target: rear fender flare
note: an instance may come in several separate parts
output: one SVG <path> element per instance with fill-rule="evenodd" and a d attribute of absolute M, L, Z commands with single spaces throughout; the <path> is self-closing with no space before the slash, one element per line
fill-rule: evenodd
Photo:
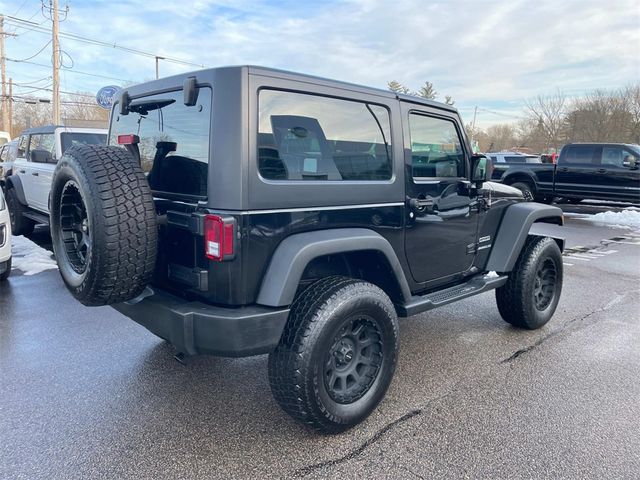
<path fill-rule="evenodd" d="M 507 208 L 500 223 L 485 269 L 489 271 L 504 272 L 509 272 L 513 269 L 528 236 L 532 223 L 541 222 L 563 225 L 564 222 L 561 209 L 557 207 L 530 202 L 525 202 L 512 205 Z M 564 239 L 554 237 L 562 251 L 564 245 Z"/>
<path fill-rule="evenodd" d="M 362 228 L 344 228 L 296 234 L 288 237 L 279 244 L 273 255 L 263 279 L 256 302 L 261 305 L 277 307 L 290 305 L 293 301 L 305 268 L 313 259 L 326 255 L 357 251 L 377 251 L 385 255 L 392 269 L 398 283 L 404 302 L 408 301 L 411 296 L 410 290 L 402 267 L 392 246 L 384 237 L 374 231 Z"/>

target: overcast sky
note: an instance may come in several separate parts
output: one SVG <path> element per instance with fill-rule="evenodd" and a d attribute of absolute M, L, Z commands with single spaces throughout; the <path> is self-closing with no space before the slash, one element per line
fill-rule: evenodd
<path fill-rule="evenodd" d="M 314 2 L 310 1 L 161 0 L 117 1 L 68 1 L 69 13 L 60 30 L 162 55 L 176 57 L 207 66 L 255 64 L 303 72 L 383 88 L 391 78 L 417 90 L 426 79 L 433 82 L 442 100 L 447 93 L 453 97 L 465 121 L 472 120 L 474 106 L 478 106 L 478 125 L 483 126 L 505 121 L 515 121 L 522 113 L 525 100 L 540 94 L 550 94 L 559 89 L 574 97 L 596 88 L 613 89 L 640 81 L 640 0 L 458 0 L 388 1 L 362 0 Z M 105 85 L 148 80 L 155 76 L 155 60 L 113 49 L 62 38 L 67 70 L 62 73 L 62 90 L 93 92 Z M 37 53 L 50 40 L 46 34 L 15 27 L 10 21 L 5 30 L 19 34 L 6 40 L 6 57 L 23 60 Z M 51 71 L 44 67 L 9 61 L 6 72 L 17 84 L 42 81 L 15 88 L 14 94 L 31 92 L 45 98 L 51 92 L 33 90 L 31 86 L 49 86 Z M 16 0 L 0 2 L 0 12 L 51 27 L 51 21 L 42 15 L 39 0 Z M 160 61 L 161 76 L 197 68 Z M 50 45 L 29 61 L 49 66 L 52 52 Z M 75 73 L 76 71 L 108 76 L 114 80 Z"/>

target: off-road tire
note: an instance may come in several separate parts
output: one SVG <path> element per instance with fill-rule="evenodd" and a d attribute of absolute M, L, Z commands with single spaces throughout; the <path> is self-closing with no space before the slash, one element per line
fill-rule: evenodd
<path fill-rule="evenodd" d="M 322 433 L 337 433 L 345 430 L 364 420 L 376 407 L 384 396 L 394 374 L 399 346 L 398 324 L 395 310 L 389 298 L 379 287 L 366 282 L 341 276 L 333 276 L 317 281 L 302 292 L 292 306 L 289 318 L 278 347 L 270 354 L 268 365 L 270 386 L 275 399 L 282 409 L 295 419 Z M 375 347 L 381 355 L 375 359 L 380 362 L 375 375 L 367 369 L 367 385 L 363 385 L 359 397 L 336 399 L 327 383 L 326 374 L 327 358 L 331 359 L 332 348 L 347 325 L 360 316 L 367 322 L 374 322 L 379 334 Z M 367 358 L 358 353 L 354 358 Z"/>
<path fill-rule="evenodd" d="M 24 235 L 29 235 L 34 231 L 35 225 L 34 221 L 24 216 L 24 213 L 28 212 L 29 208 L 21 203 L 17 195 L 15 188 L 9 188 L 6 193 L 7 208 L 9 209 L 12 234 L 17 236 Z"/>
<path fill-rule="evenodd" d="M 513 270 L 509 275 L 507 283 L 496 290 L 496 299 L 499 312 L 505 321 L 517 327 L 531 330 L 539 328 L 546 324 L 554 314 L 561 294 L 563 277 L 563 266 L 561 250 L 555 240 L 547 237 L 530 236 L 525 244 Z M 539 272 L 549 267 L 554 272 L 545 274 L 545 278 L 549 279 L 553 276 L 553 288 L 549 287 L 545 291 L 552 294 L 541 302 L 536 302 L 536 283 Z"/>
<path fill-rule="evenodd" d="M 522 182 L 516 182 L 512 184 L 509 186 L 519 189 L 523 194 L 525 200 L 528 201 L 534 201 L 534 195 L 533 191 L 531 187 L 528 183 Z"/>
<path fill-rule="evenodd" d="M 0 263 L 3 267 L 4 265 L 5 269 L 2 274 L 1 272 L 0 275 L 0 282 L 5 281 L 7 280 L 11 273 L 12 265 L 12 258 L 9 258 L 7 261 Z"/>
<path fill-rule="evenodd" d="M 151 191 L 141 167 L 126 150 L 120 147 L 100 145 L 78 145 L 67 150 L 58 163 L 52 182 L 50 215 L 53 246 L 61 275 L 66 285 L 76 299 L 88 306 L 107 305 L 127 301 L 139 295 L 151 279 L 155 267 L 158 237 L 156 212 Z M 78 212 L 84 211 L 88 238 L 82 260 L 73 248 L 73 242 L 69 238 L 73 201 L 79 204 Z"/>

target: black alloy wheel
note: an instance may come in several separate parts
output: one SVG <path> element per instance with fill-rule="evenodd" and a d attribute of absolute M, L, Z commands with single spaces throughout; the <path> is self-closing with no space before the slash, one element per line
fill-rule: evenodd
<path fill-rule="evenodd" d="M 361 398 L 369 389 L 377 376 L 383 361 L 384 353 L 380 330 L 376 322 L 371 318 L 357 316 L 347 321 L 345 325 L 336 337 L 326 356 L 324 373 L 325 387 L 330 397 L 335 401 L 342 404 L 349 404 Z"/>
<path fill-rule="evenodd" d="M 77 184 L 71 180 L 64 185 L 60 205 L 61 236 L 64 246 L 64 251 L 70 264 L 76 273 L 81 274 L 85 272 L 91 251 L 91 232 L 89 219 L 87 213 L 87 209 Z"/>
<path fill-rule="evenodd" d="M 534 282 L 534 297 L 535 305 L 538 310 L 543 311 L 551 304 L 555 295 L 556 287 L 557 274 L 554 262 L 547 258 L 543 263 L 539 265 Z"/>

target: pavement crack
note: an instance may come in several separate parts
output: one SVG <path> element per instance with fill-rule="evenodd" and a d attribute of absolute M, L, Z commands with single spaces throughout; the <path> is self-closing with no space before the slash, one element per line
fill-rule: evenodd
<path fill-rule="evenodd" d="M 618 295 L 605 305 L 586 314 L 568 321 L 561 327 L 553 331 L 542 337 L 532 344 L 516 351 L 513 354 L 499 362 L 501 364 L 507 364 L 515 360 L 533 350 L 550 339 L 566 331 L 575 324 L 585 321 L 590 317 L 598 313 L 604 312 L 622 301 L 626 294 Z"/>
<path fill-rule="evenodd" d="M 344 456 L 328 460 L 300 468 L 294 472 L 294 475 L 299 478 L 306 476 L 321 468 L 338 465 L 342 463 L 350 460 L 360 455 L 369 447 L 378 441 L 388 432 L 398 425 L 407 421 L 423 412 L 422 408 L 411 411 L 389 423 L 379 430 L 371 437 L 356 448 L 352 450 Z"/>

